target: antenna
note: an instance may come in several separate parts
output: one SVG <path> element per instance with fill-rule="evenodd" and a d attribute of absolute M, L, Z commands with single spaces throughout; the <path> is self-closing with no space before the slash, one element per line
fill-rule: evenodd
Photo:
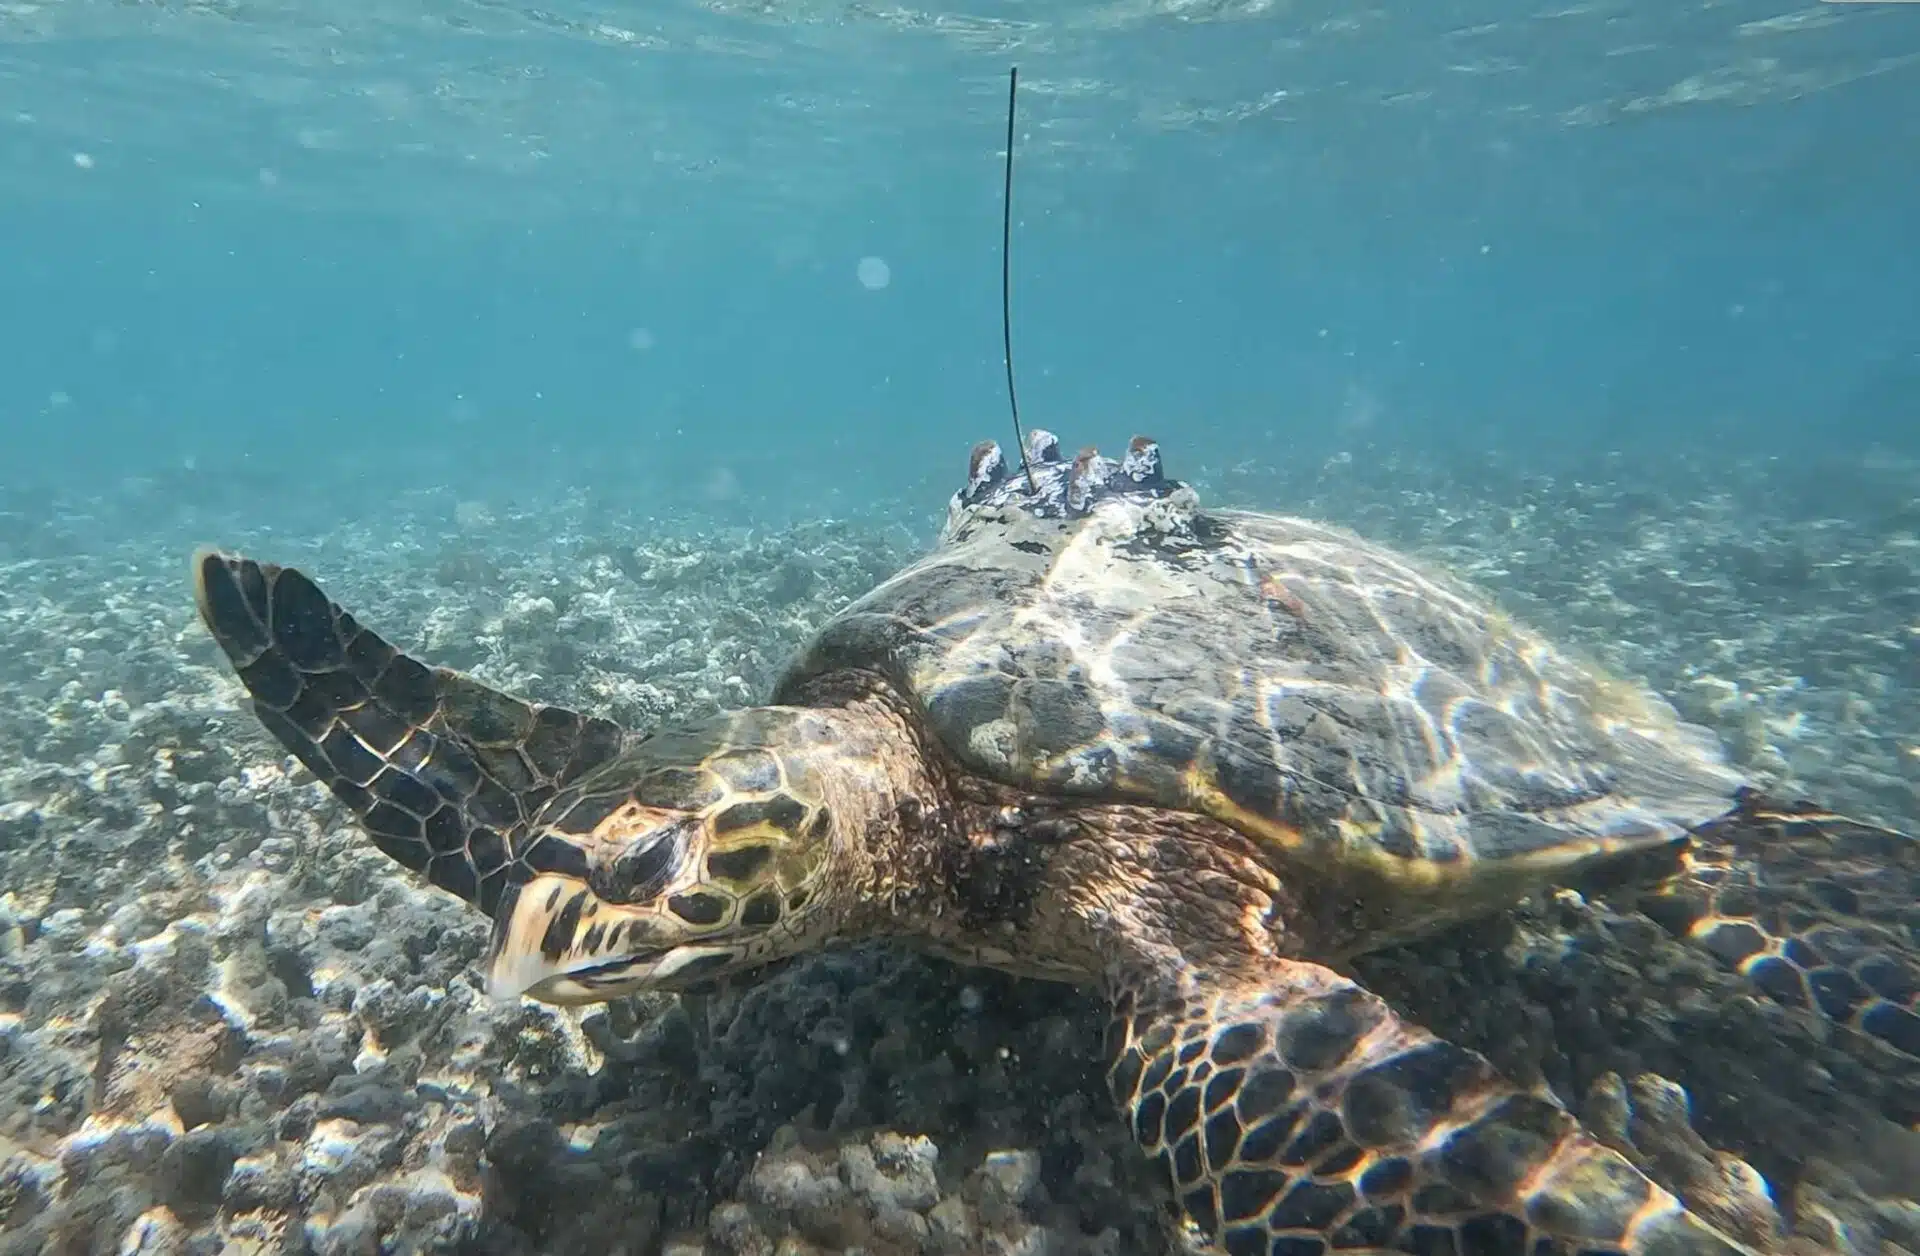
<path fill-rule="evenodd" d="M 1021 466 L 1027 477 L 1030 491 L 1037 494 L 1037 488 L 1028 458 L 1019 416 L 1012 353 L 1010 302 L 1010 263 L 1011 207 L 1018 69 L 1016 65 L 1010 68 L 1009 81 L 1003 196 L 1002 281 L 1003 346 L 1009 398 Z"/>

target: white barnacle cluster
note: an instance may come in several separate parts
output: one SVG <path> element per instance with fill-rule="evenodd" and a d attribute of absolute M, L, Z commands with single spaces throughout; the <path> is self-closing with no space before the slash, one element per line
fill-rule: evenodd
<path fill-rule="evenodd" d="M 1164 476 L 1158 442 L 1138 434 L 1130 440 L 1124 457 L 1118 460 L 1102 455 L 1090 444 L 1069 460 L 1063 457 L 1060 439 L 1052 432 L 1037 427 L 1024 434 L 1022 465 L 1012 468 L 997 441 L 982 440 L 971 450 L 966 481 L 949 502 L 948 534 L 952 534 L 972 510 L 1011 505 L 1040 518 L 1080 518 L 1091 514 L 1099 503 L 1118 494 L 1162 496 L 1170 485 Z"/>
<path fill-rule="evenodd" d="M 1174 536 L 1191 534 L 1193 527 L 1193 521 L 1200 505 L 1198 494 L 1189 485 L 1181 484 L 1171 492 L 1149 502 L 1142 511 L 1142 527 L 1162 535 Z"/>
<path fill-rule="evenodd" d="M 1090 446 L 1078 453 L 1072 464 L 1068 475 L 1067 502 L 1069 511 L 1076 515 L 1085 513 L 1120 472 L 1120 465 L 1113 460 L 1100 455 Z"/>

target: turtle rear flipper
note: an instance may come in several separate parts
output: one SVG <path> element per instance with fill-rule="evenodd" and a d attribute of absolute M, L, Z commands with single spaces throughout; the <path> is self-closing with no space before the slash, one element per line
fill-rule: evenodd
<path fill-rule="evenodd" d="M 1482 1057 L 1401 1020 L 1382 1000 L 1328 969 L 1311 963 L 1271 960 L 1240 972 L 1184 968 L 1175 980 L 1122 981 L 1109 1034 L 1109 1083 L 1143 1148 L 1165 1167 L 1187 1218 L 1230 1256 L 1309 1256 L 1354 1249 L 1442 1253 L 1530 1253 L 1540 1249 L 1628 1255 L 1721 1256 L 1751 1249 L 1705 1222 L 1615 1151 L 1595 1140 L 1553 1098 L 1514 1087 Z M 1726 1209 L 1748 1243 L 1767 1244 L 1779 1224 L 1765 1200 L 1747 1200 Z"/>
<path fill-rule="evenodd" d="M 1640 907 L 1678 936 L 1702 946 L 1769 997 L 1787 1006 L 1806 1009 L 1897 1054 L 1906 1069 L 1920 1063 L 1920 921 L 1920 840 L 1802 802 L 1784 803 L 1744 790 L 1732 811 L 1697 828 L 1684 869 L 1644 897 Z M 1907 1095 L 1917 1106 L 1903 1120 L 1920 1119 L 1920 1091 Z"/>
<path fill-rule="evenodd" d="M 395 649 L 328 598 L 301 571 L 205 550 L 194 558 L 196 593 L 200 614 L 249 692 L 260 721 L 329 788 L 389 856 L 492 915 L 499 906 L 534 813 L 557 789 L 612 759 L 624 742 L 621 729 L 609 721 L 519 700 L 446 668 L 432 668 Z"/>

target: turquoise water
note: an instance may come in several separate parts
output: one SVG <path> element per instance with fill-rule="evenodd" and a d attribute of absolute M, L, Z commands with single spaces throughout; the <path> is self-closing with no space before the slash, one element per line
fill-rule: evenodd
<path fill-rule="evenodd" d="M 1318 458 L 1365 437 L 1396 448 L 1545 450 L 1700 442 L 1768 453 L 1888 445 L 1911 449 L 1920 272 L 1911 236 L 1920 11 L 1903 4 L 1523 4 L 1486 1 L 1411 12 L 1337 5 L 999 4 L 959 13 L 865 5 L 419 6 L 16 4 L 0 15 L 0 273 L 6 477 L 82 483 L 101 468 L 336 456 L 420 483 L 639 446 L 675 469 L 723 458 L 789 475 L 944 466 L 982 433 L 1004 427 L 998 327 L 998 169 L 1007 65 L 1024 65 L 1015 255 L 1017 355 L 1034 421 L 1182 430 L 1208 458 Z M 866 255 L 888 262 L 890 286 L 869 291 L 855 274 Z"/>
<path fill-rule="evenodd" d="M 1162 1256 L 1172 1195 L 1105 1091 L 1100 996 L 876 947 L 806 958 L 762 984 L 571 1011 L 489 1000 L 477 975 L 488 922 L 377 853 L 342 808 L 265 730 L 196 610 L 186 556 L 204 543 L 299 567 L 399 648 L 510 691 L 651 730 L 761 700 L 820 626 L 933 543 L 975 440 L 1012 441 L 1002 355 L 1001 222 L 1007 70 L 1019 65 L 1010 304 L 1026 424 L 1115 456 L 1144 431 L 1205 501 L 1326 519 L 1474 582 L 1509 618 L 1666 697 L 1746 775 L 1861 820 L 1739 854 L 1764 893 L 1864 930 L 1815 938 L 1878 985 L 1876 1037 L 1768 996 L 1730 956 L 1671 935 L 1625 893 L 1551 894 L 1344 966 L 1403 1015 L 1541 1088 L 1726 1233 L 1778 1225 L 1754 1250 L 1881 1256 L 1920 1250 L 1920 920 L 1920 612 L 1920 2 L 1465 0 L 1416 4 L 1067 0 L 924 10 L 889 4 L 435 0 L 0 0 L 0 1253 L 638 1253 L 661 1256 Z M 1282 584 L 1261 613 L 1307 642 L 1320 620 Z M 1458 1256 L 1520 1251 L 1464 1227 Z M 229 644 L 252 631 L 229 598 Z"/>

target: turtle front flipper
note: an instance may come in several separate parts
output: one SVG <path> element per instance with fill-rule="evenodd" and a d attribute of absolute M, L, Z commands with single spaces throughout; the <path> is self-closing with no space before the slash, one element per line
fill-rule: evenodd
<path fill-rule="evenodd" d="M 1914 905 L 1920 901 L 1920 840 L 1802 802 L 1785 803 L 1745 790 L 1730 812 L 1697 828 L 1682 870 L 1642 898 L 1641 908 L 1678 936 L 1700 945 L 1776 1002 L 1806 1010 L 1867 1040 L 1888 1062 L 1877 1072 L 1902 1074 L 1906 1083 L 1893 1089 L 1894 1116 L 1906 1124 L 1920 1119 L 1920 974 L 1920 942 L 1916 941 Z"/>
<path fill-rule="evenodd" d="M 272 735 L 307 766 L 352 813 L 386 855 L 493 915 L 515 873 L 515 853 L 535 812 L 557 789 L 612 759 L 624 743 L 621 729 L 609 721 L 515 699 L 449 669 L 432 668 L 402 653 L 332 602 L 300 571 L 206 550 L 194 558 L 196 595 L 202 618 L 252 697 L 256 714 Z"/>
<path fill-rule="evenodd" d="M 1617 1153 L 1593 1138 L 1551 1097 L 1520 1090 L 1497 1074 L 1486 1059 L 1401 1020 L 1382 1000 L 1328 969 L 1311 963 L 1271 960 L 1242 971 L 1179 968 L 1179 976 L 1120 981 L 1109 1039 L 1109 1084 L 1143 1148 L 1165 1166 L 1187 1218 L 1231 1256 L 1319 1256 L 1330 1251 L 1391 1249 L 1423 1254 L 1532 1253 L 1543 1239 L 1549 1251 L 1700 1256 L 1750 1250 L 1711 1227 Z"/>

